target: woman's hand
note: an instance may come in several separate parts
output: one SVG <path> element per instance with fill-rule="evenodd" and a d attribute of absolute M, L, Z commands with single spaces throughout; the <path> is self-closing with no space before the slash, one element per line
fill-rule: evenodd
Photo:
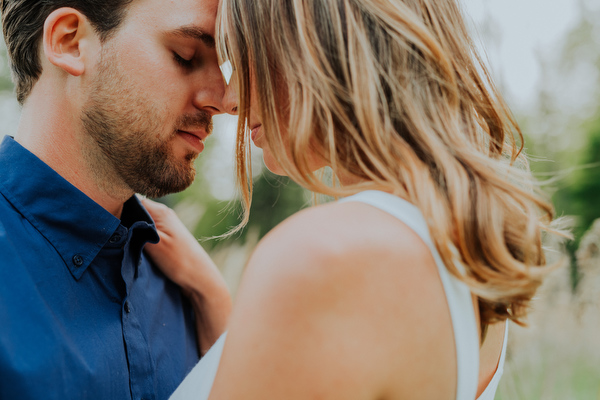
<path fill-rule="evenodd" d="M 196 314 L 198 342 L 201 353 L 205 353 L 225 330 L 232 305 L 231 297 L 223 277 L 207 253 L 179 219 L 173 210 L 162 204 L 144 198 L 142 202 L 154 220 L 160 239 L 159 244 L 147 244 L 145 250 L 168 278 L 181 287 L 182 291 L 191 301 Z"/>

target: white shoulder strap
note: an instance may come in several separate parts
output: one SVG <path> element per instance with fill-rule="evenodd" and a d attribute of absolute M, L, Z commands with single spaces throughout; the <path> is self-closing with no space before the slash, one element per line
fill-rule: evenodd
<path fill-rule="evenodd" d="M 396 196 L 381 191 L 365 191 L 341 200 L 341 202 L 352 201 L 362 202 L 380 209 L 397 218 L 418 234 L 430 250 L 435 260 L 445 292 L 451 316 L 456 346 L 458 379 L 457 380 L 457 400 L 473 400 L 476 396 L 479 372 L 479 339 L 471 293 L 468 286 L 451 275 L 443 263 L 439 254 L 431 239 L 426 221 L 418 208 L 410 203 Z"/>

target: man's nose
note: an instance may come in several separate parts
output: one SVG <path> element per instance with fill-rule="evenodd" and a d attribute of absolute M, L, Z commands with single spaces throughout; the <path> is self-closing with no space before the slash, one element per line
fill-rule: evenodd
<path fill-rule="evenodd" d="M 237 89 L 235 84 L 236 79 L 234 75 L 227 86 L 226 86 L 224 95 L 222 100 L 223 110 L 225 112 L 232 115 L 238 115 L 238 100 Z"/>
<path fill-rule="evenodd" d="M 227 88 L 217 61 L 216 56 L 214 60 L 209 63 L 203 71 L 199 71 L 193 78 L 194 92 L 194 96 L 192 101 L 195 108 L 209 112 L 211 115 L 215 115 L 230 112 L 229 106 L 225 106 L 224 101 L 227 94 Z"/>

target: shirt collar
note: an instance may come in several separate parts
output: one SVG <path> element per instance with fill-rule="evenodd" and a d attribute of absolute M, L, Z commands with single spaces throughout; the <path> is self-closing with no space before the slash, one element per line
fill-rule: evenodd
<path fill-rule="evenodd" d="M 6 198 L 52 245 L 60 255 L 75 279 L 79 279 L 122 222 L 63 178 L 45 163 L 18 143 L 12 137 L 6 136 L 0 145 L 0 191 Z M 134 215 L 136 219 L 145 221 L 154 231 L 154 237 L 149 237 L 148 241 L 157 242 L 158 237 L 152 220 L 135 195 L 126 204 L 124 211 L 129 210 L 128 215 Z"/>

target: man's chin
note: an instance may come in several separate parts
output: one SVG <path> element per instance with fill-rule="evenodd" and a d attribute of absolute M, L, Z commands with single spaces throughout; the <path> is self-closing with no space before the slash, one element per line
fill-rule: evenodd
<path fill-rule="evenodd" d="M 137 191 L 135 192 L 141 194 L 147 197 L 153 199 L 164 197 L 168 195 L 181 192 L 189 187 L 191 183 L 186 185 L 165 187 L 146 188 L 143 190 Z"/>
<path fill-rule="evenodd" d="M 180 192 L 188 188 L 193 182 L 195 178 L 196 172 L 195 168 L 191 168 L 184 173 L 172 174 L 167 174 L 155 177 L 157 179 L 150 179 L 145 182 L 137 182 L 138 184 L 133 188 L 135 192 L 150 198 L 159 198 L 171 194 Z"/>

